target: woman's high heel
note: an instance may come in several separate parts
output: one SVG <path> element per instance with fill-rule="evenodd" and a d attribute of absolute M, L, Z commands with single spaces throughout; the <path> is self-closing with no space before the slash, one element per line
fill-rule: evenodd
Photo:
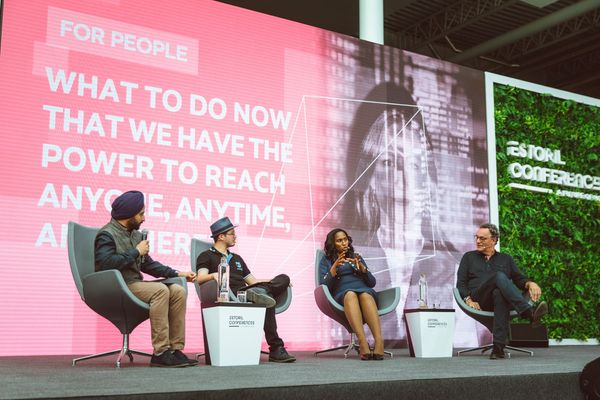
<path fill-rule="evenodd" d="M 371 360 L 373 359 L 373 355 L 370 351 L 369 353 L 362 354 L 361 352 L 360 357 L 360 359 L 363 361 Z"/>
<path fill-rule="evenodd" d="M 384 360 L 384 354 L 380 354 L 374 353 L 372 354 L 372 358 L 373 360 L 377 360 L 379 361 Z"/>

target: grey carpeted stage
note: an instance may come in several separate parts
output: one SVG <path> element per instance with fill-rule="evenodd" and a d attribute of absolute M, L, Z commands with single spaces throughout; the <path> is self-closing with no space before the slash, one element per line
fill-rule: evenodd
<path fill-rule="evenodd" d="M 259 366 L 233 367 L 212 367 L 201 364 L 197 367 L 174 369 L 148 368 L 148 358 L 137 356 L 132 365 L 127 361 L 121 369 L 114 368 L 113 357 L 87 361 L 71 367 L 71 356 L 0 357 L 0 399 L 76 398 L 87 399 L 314 399 L 433 399 L 463 399 L 467 398 L 490 399 L 582 399 L 578 384 L 579 375 L 585 364 L 600 356 L 600 346 L 559 346 L 548 348 L 534 348 L 535 356 L 513 353 L 511 359 L 493 361 L 477 352 L 447 359 L 417 359 L 409 357 L 406 349 L 395 350 L 393 359 L 387 358 L 383 361 L 360 361 L 354 353 L 346 360 L 341 352 L 328 353 L 315 357 L 309 352 L 295 352 L 298 362 L 291 364 L 269 363 L 264 355 Z"/>

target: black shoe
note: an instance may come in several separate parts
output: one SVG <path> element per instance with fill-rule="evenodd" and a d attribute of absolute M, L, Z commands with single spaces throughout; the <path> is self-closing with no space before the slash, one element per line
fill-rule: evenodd
<path fill-rule="evenodd" d="M 494 344 L 493 347 L 490 357 L 491 360 L 502 359 L 506 358 L 506 356 L 504 351 L 504 347 L 500 345 Z"/>
<path fill-rule="evenodd" d="M 262 305 L 268 308 L 275 306 L 276 302 L 273 297 L 270 296 L 264 288 L 257 287 L 253 288 L 247 290 L 247 300 L 253 303 L 257 304 Z"/>
<path fill-rule="evenodd" d="M 174 350 L 172 353 L 174 357 L 178 360 L 185 362 L 190 366 L 194 366 L 198 364 L 198 361 L 193 359 L 189 359 L 181 350 Z"/>
<path fill-rule="evenodd" d="M 531 327 L 534 328 L 541 326 L 541 319 L 548 311 L 548 306 L 546 302 L 545 301 L 541 301 L 533 311 L 532 314 L 530 321 Z"/>
<path fill-rule="evenodd" d="M 269 361 L 274 362 L 282 363 L 286 363 L 295 362 L 296 358 L 288 353 L 284 347 L 278 347 L 278 348 L 271 350 L 269 354 Z"/>
<path fill-rule="evenodd" d="M 154 355 L 151 357 L 150 364 L 151 367 L 160 367 L 171 368 L 186 367 L 190 365 L 188 363 L 178 359 L 174 356 L 172 352 L 167 350 L 162 353 L 163 354 L 158 355 Z"/>

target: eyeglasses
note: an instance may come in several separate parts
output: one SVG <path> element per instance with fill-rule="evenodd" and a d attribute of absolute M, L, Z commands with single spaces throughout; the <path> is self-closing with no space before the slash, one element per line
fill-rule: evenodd
<path fill-rule="evenodd" d="M 482 236 L 474 235 L 475 240 L 478 241 L 476 240 L 484 241 L 491 238 L 492 237 L 484 237 Z"/>

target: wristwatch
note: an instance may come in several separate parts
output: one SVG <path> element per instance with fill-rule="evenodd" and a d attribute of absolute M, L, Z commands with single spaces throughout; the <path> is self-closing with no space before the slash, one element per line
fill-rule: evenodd
<path fill-rule="evenodd" d="M 472 298 L 470 296 L 466 296 L 463 300 L 466 302 L 467 302 Z"/>

